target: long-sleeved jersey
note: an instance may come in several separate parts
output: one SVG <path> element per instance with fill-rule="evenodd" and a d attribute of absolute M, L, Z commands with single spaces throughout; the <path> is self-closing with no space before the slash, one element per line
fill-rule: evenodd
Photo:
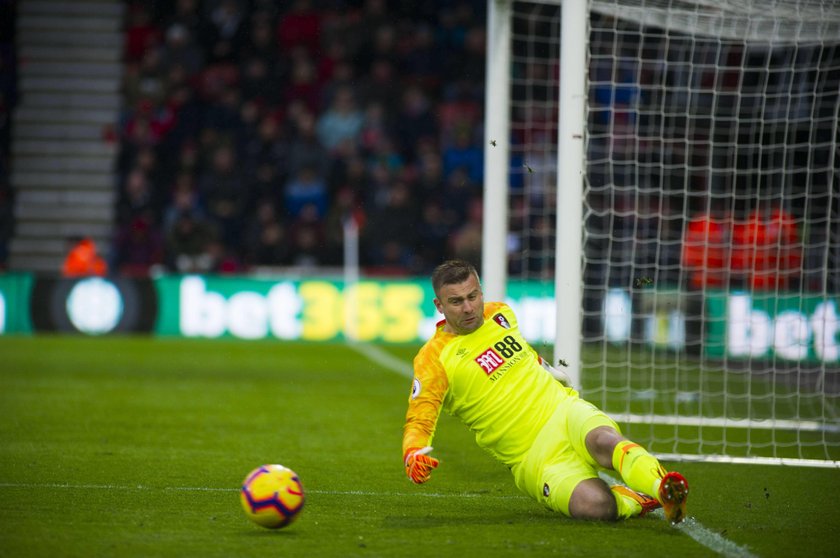
<path fill-rule="evenodd" d="M 516 316 L 505 303 L 489 302 L 484 305 L 484 324 L 465 336 L 443 331 L 444 321 L 440 322 L 433 337 L 422 347 L 414 360 L 414 377 L 403 434 L 403 454 L 409 448 L 430 446 L 441 409 L 445 409 L 462 420 L 475 433 L 477 444 L 510 467 L 521 461 L 541 429 L 568 392 L 542 365 L 539 355 L 524 339 L 518 327 Z"/>

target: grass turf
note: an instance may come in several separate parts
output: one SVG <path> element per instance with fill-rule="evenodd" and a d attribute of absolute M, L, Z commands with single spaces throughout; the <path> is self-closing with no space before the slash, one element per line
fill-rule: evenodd
<path fill-rule="evenodd" d="M 840 524 L 840 474 L 837 470 L 689 463 L 674 465 L 688 476 L 692 487 L 689 528 L 674 528 L 654 516 L 612 524 L 573 521 L 547 511 L 517 492 L 509 473 L 476 447 L 469 432 L 449 416 L 442 417 L 434 446 L 443 463 L 428 484 L 417 488 L 405 479 L 400 462 L 401 429 L 409 387 L 409 379 L 383 369 L 345 346 L 268 342 L 202 341 L 112 337 L 103 339 L 40 336 L 0 338 L 0 556 L 480 556 L 546 555 L 643 557 L 669 555 L 835 556 L 832 531 Z M 297 470 L 307 491 L 307 504 L 298 521 L 285 530 L 269 531 L 249 523 L 239 507 L 237 489 L 244 475 L 256 466 L 275 461 Z M 388 349 L 407 362 L 415 347 Z"/>

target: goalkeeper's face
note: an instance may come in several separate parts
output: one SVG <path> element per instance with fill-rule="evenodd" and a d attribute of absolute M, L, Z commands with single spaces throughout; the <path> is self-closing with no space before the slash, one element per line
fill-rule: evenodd
<path fill-rule="evenodd" d="M 469 334 L 479 328 L 484 323 L 484 306 L 483 295 L 479 281 L 475 275 L 471 275 L 468 279 L 461 283 L 442 285 L 434 302 L 438 311 L 442 313 L 446 320 L 445 330 L 459 335 Z"/>

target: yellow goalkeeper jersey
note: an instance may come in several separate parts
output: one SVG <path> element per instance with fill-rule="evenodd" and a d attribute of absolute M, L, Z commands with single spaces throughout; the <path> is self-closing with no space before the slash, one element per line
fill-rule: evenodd
<path fill-rule="evenodd" d="M 508 305 L 497 302 L 487 302 L 484 307 L 484 324 L 468 335 L 458 335 L 443 331 L 444 321 L 438 322 L 435 334 L 421 349 L 414 360 L 414 377 L 403 434 L 403 454 L 409 448 L 430 446 L 441 409 L 445 408 L 449 413 L 460 418 L 475 434 L 478 445 L 510 467 L 520 462 L 545 424 L 567 392 L 541 365 L 541 358 L 522 336 L 516 317 Z"/>

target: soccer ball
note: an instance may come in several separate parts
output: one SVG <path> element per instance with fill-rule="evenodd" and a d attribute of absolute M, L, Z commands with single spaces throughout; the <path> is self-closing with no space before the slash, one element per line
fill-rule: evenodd
<path fill-rule="evenodd" d="M 250 473 L 244 480 L 240 494 L 240 501 L 247 517 L 259 525 L 268 528 L 282 528 L 293 522 L 302 509 L 305 501 L 304 491 L 298 475 L 290 469 L 278 464 L 270 464 L 261 466 Z"/>

